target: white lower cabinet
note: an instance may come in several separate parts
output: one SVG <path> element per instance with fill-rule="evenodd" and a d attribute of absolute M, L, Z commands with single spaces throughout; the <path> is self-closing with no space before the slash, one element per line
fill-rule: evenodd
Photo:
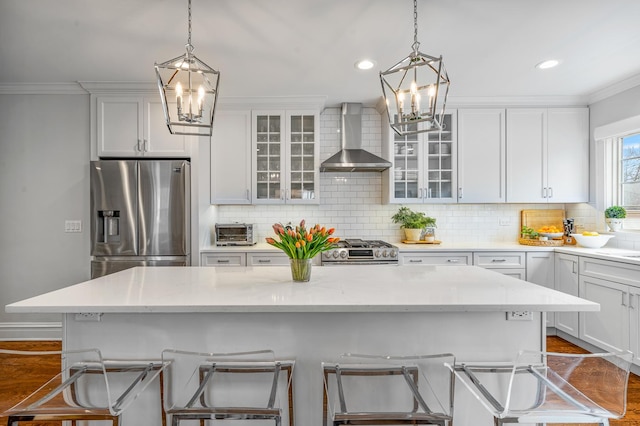
<path fill-rule="evenodd" d="M 631 350 L 635 355 L 634 363 L 640 365 L 640 358 L 637 353 L 640 348 L 640 333 L 638 308 L 640 304 L 640 266 L 619 262 L 580 257 L 580 297 L 599 303 L 601 307 L 600 312 L 586 312 L 580 313 L 580 339 L 592 344 L 604 350 Z"/>
<path fill-rule="evenodd" d="M 549 251 L 545 252 L 526 252 L 526 281 L 549 288 L 554 288 L 554 273 L 555 269 L 554 260 L 554 252 Z M 554 327 L 555 325 L 556 314 L 552 312 L 547 312 L 546 317 L 546 327 Z"/>
<path fill-rule="evenodd" d="M 435 252 L 431 253 L 417 252 L 401 252 L 399 255 L 399 261 L 400 265 L 472 265 L 473 260 L 473 256 L 471 252 Z"/>
<path fill-rule="evenodd" d="M 564 293 L 579 297 L 579 256 L 560 253 L 555 253 L 555 289 Z M 558 312 L 554 314 L 555 318 L 555 327 L 560 330 L 574 337 L 579 337 L 579 314 L 576 312 Z M 549 318 L 547 318 L 548 324 L 549 326 Z"/>
<path fill-rule="evenodd" d="M 580 276 L 580 297 L 599 303 L 600 307 L 600 312 L 580 312 L 580 329 L 579 338 L 600 348 L 607 351 L 620 351 L 629 349 L 630 345 L 629 340 L 629 286 L 597 278 Z"/>
<path fill-rule="evenodd" d="M 487 269 L 493 270 L 502 274 L 523 280 L 525 280 L 526 274 L 526 257 L 525 252 L 473 252 L 473 264 Z"/>

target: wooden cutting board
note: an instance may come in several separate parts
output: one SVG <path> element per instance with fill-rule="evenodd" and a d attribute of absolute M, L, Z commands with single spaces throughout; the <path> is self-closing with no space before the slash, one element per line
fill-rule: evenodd
<path fill-rule="evenodd" d="M 563 221 L 565 218 L 565 210 L 521 210 L 521 227 L 526 226 L 532 228 L 537 231 L 539 229 L 544 226 L 555 226 L 562 231 L 563 229 Z"/>

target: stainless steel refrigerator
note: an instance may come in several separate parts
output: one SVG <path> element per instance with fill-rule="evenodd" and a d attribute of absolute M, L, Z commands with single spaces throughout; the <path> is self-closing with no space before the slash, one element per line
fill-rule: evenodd
<path fill-rule="evenodd" d="M 91 276 L 94 278 L 136 266 L 190 266 L 190 162 L 183 160 L 104 160 L 90 162 L 91 252 Z"/>

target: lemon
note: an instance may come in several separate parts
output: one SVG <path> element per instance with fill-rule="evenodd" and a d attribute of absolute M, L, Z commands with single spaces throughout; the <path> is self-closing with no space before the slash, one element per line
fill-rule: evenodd
<path fill-rule="evenodd" d="M 598 236 L 599 234 L 598 232 L 592 231 L 594 232 L 589 231 L 585 231 L 581 234 L 584 236 Z"/>

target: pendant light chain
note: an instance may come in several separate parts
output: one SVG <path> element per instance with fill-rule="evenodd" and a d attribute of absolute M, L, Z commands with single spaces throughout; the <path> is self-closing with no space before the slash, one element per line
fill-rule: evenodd
<path fill-rule="evenodd" d="M 188 41 L 187 45 L 191 47 L 192 47 L 191 40 L 192 25 L 192 21 L 191 16 L 192 16 L 191 11 L 191 0 L 188 0 Z"/>
<path fill-rule="evenodd" d="M 418 25 L 417 21 L 418 17 L 417 10 L 417 0 L 413 0 L 414 6 L 414 42 L 412 46 L 413 50 L 417 54 L 419 46 L 418 37 Z"/>

